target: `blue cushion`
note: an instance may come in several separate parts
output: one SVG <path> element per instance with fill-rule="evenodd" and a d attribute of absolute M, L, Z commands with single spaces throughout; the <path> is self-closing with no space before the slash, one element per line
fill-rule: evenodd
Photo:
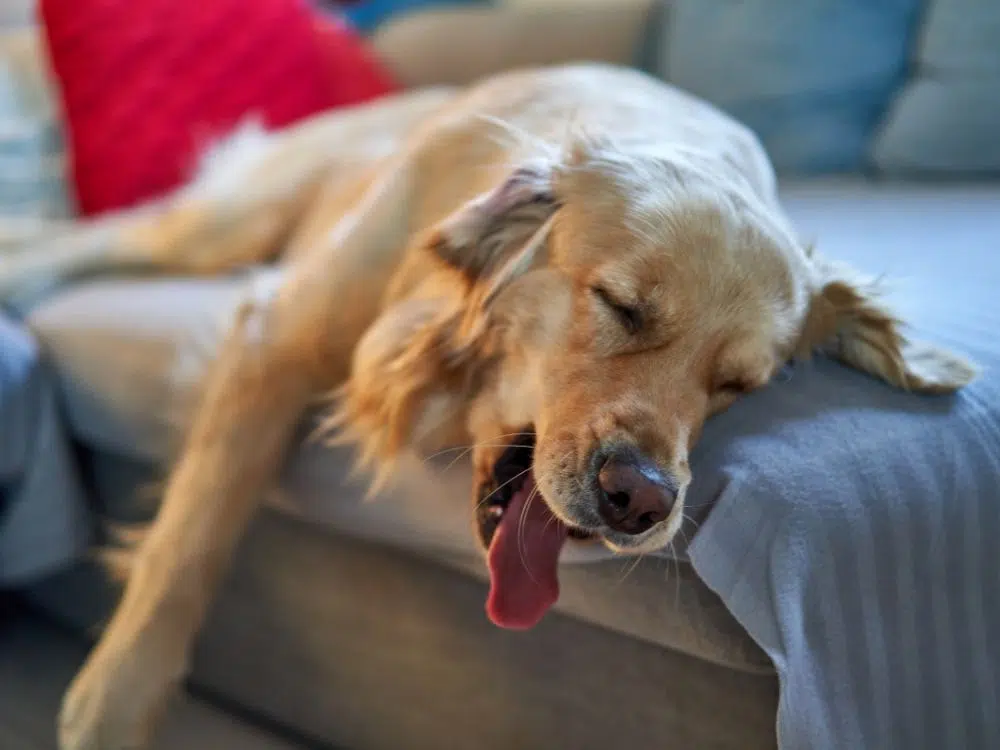
<path fill-rule="evenodd" d="M 915 337 L 963 352 L 984 368 L 980 379 L 955 397 L 925 397 L 904 393 L 844 366 L 821 358 L 790 369 L 785 376 L 709 421 L 692 463 L 699 481 L 692 489 L 691 501 L 705 510 L 718 499 L 721 485 L 740 475 L 752 483 L 757 476 L 772 473 L 808 487 L 819 496 L 834 496 L 837 490 L 823 466 L 844 446 L 865 445 L 876 464 L 892 465 L 890 458 L 900 456 L 898 439 L 913 440 L 911 457 L 920 457 L 921 465 L 904 471 L 951 474 L 956 468 L 951 452 L 926 453 L 942 435 L 957 441 L 990 442 L 1000 450 L 1000 306 L 996 301 L 1000 264 L 1000 186 L 962 187 L 887 185 L 875 188 L 847 182 L 840 184 L 783 186 L 783 198 L 796 227 L 824 255 L 886 280 L 890 300 Z M 984 413 L 995 415 L 987 433 L 978 433 Z"/>
<path fill-rule="evenodd" d="M 1000 592 L 996 565 L 1000 518 L 1000 309 L 996 294 L 1000 264 L 1000 187 L 919 188 L 895 186 L 875 191 L 828 187 L 786 192 L 793 217 L 830 256 L 897 281 L 896 304 L 917 335 L 969 354 L 985 368 L 981 378 L 955 396 L 913 396 L 825 359 L 793 369 L 785 379 L 749 397 L 709 423 L 692 463 L 691 511 L 705 517 L 688 553 L 695 569 L 775 663 L 781 683 L 777 733 L 788 748 L 1000 748 L 1000 725 L 988 710 L 1000 693 Z"/>
<path fill-rule="evenodd" d="M 81 556 L 89 540 L 90 531 L 86 500 L 64 427 L 52 371 L 44 360 L 42 348 L 27 331 L 0 314 L 0 496 L 0 588 L 19 586 L 67 565 Z"/>
<path fill-rule="evenodd" d="M 793 3 L 788 0 L 674 0 L 665 35 L 665 59 L 661 73 L 671 81 L 719 105 L 747 123 L 758 133 L 780 171 L 814 173 L 859 169 L 866 159 L 871 137 L 892 96 L 904 80 L 908 48 L 921 6 L 920 0 L 799 0 Z"/>

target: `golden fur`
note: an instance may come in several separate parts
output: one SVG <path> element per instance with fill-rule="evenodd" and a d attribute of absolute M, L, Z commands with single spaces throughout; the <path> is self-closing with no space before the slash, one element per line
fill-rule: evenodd
<path fill-rule="evenodd" d="M 275 136 L 258 135 L 213 157 L 202 176 L 178 195 L 141 211 L 97 221 L 78 235 L 71 250 L 59 236 L 31 258 L 6 258 L 0 278 L 46 280 L 76 272 L 132 266 L 191 273 L 225 270 L 283 254 L 287 271 L 276 289 L 246 306 L 213 370 L 187 442 L 169 481 L 161 513 L 132 571 L 126 594 L 103 638 L 68 692 L 59 725 L 62 750 L 120 750 L 144 745 L 171 690 L 184 674 L 188 651 L 216 584 L 265 486 L 273 481 L 305 410 L 322 394 L 339 393 L 337 424 L 373 467 L 384 474 L 404 451 L 431 452 L 455 443 L 491 444 L 531 424 L 537 433 L 534 474 L 545 501 L 563 521 L 594 533 L 615 549 L 644 550 L 666 545 L 679 526 L 690 472 L 687 457 L 706 417 L 767 382 L 788 359 L 821 349 L 900 388 L 933 392 L 954 390 L 973 378 L 971 366 L 952 354 L 908 341 L 870 286 L 803 248 L 778 204 L 771 166 L 751 132 L 706 104 L 635 72 L 598 65 L 507 73 L 464 92 L 427 91 L 320 118 Z M 636 447 L 679 487 L 678 501 L 667 519 L 633 538 L 602 527 L 587 480 L 596 449 L 616 442 Z M 489 473 L 497 449 L 483 447 L 472 458 L 477 474 Z"/>

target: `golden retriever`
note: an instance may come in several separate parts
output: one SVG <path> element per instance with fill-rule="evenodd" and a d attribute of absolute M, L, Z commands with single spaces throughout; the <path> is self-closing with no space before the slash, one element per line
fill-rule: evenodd
<path fill-rule="evenodd" d="M 126 593 L 106 632 L 67 694 L 59 724 L 62 750 L 119 750 L 144 746 L 171 690 L 184 674 L 188 650 L 228 559 L 266 486 L 274 479 L 302 416 L 319 397 L 336 392 L 338 406 L 328 425 L 359 445 L 361 459 L 383 477 L 404 452 L 431 453 L 452 445 L 474 444 L 476 521 L 492 573 L 489 613 L 501 626 L 531 627 L 557 597 L 556 565 L 561 547 L 572 537 L 596 539 L 616 550 L 638 552 L 666 546 L 680 524 L 691 474 L 687 458 L 706 418 L 769 380 L 787 360 L 819 349 L 901 389 L 948 392 L 969 383 L 974 369 L 958 356 L 908 340 L 869 284 L 803 248 L 778 204 L 772 168 L 753 134 L 705 103 L 634 71 L 590 64 L 506 73 L 463 92 L 425 91 L 322 117 L 280 134 L 239 137 L 214 155 L 193 185 L 155 206 L 98 221 L 27 256 L 7 258 L 0 278 L 44 280 L 77 271 L 136 267 L 196 273 L 226 270 L 284 254 L 287 270 L 277 288 L 245 306 L 210 376 L 185 447 L 172 473 L 161 512 L 134 567 Z"/>

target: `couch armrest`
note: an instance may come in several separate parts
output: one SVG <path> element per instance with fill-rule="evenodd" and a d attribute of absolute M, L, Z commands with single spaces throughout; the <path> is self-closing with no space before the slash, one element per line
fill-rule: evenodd
<path fill-rule="evenodd" d="M 506 69 L 579 61 L 598 61 L 630 65 L 637 61 L 654 0 L 619 0 L 613 3 L 581 0 L 575 3 L 537 7 L 510 6 L 419 11 L 389 22 L 376 32 L 373 39 L 376 51 L 404 86 L 412 87 L 445 84 L 462 85 Z"/>

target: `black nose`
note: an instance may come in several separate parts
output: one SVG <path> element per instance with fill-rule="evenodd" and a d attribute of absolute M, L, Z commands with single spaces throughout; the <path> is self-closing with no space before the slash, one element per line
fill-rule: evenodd
<path fill-rule="evenodd" d="M 601 517 L 610 528 L 631 535 L 641 534 L 668 517 L 676 498 L 676 492 L 672 484 L 651 461 L 631 452 L 626 452 L 609 456 L 599 471 L 598 480 L 600 491 L 598 510 Z"/>

